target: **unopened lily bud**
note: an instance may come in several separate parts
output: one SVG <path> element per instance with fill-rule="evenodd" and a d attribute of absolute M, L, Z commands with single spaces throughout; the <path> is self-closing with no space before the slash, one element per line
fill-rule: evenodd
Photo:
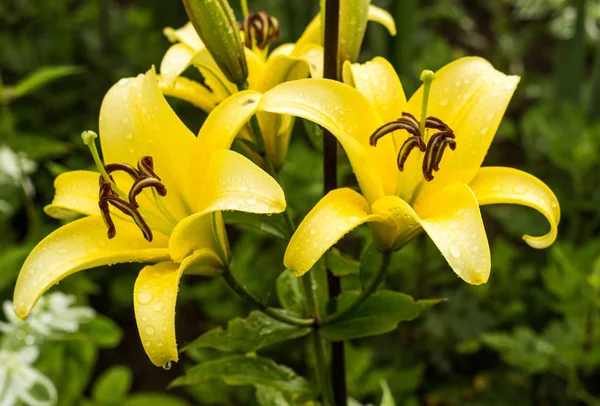
<path fill-rule="evenodd" d="M 201 39 L 217 64 L 228 80 L 240 86 L 245 85 L 248 75 L 248 70 L 243 46 L 239 32 L 239 29 L 232 10 L 227 0 L 182 0 L 189 18 Z"/>
<path fill-rule="evenodd" d="M 357 61 L 367 25 L 369 12 L 370 0 L 340 0 L 340 7 L 339 34 L 339 46 L 338 51 L 340 59 L 340 67 L 346 59 L 353 63 Z"/>

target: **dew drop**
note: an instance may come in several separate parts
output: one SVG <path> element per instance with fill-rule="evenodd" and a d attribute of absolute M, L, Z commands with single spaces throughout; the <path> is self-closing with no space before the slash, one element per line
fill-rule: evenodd
<path fill-rule="evenodd" d="M 163 301 L 159 301 L 153 306 L 153 310 L 157 312 L 163 309 L 164 307 L 164 303 Z"/>
<path fill-rule="evenodd" d="M 146 304 L 150 303 L 153 299 L 153 297 L 152 293 L 148 292 L 141 292 L 138 296 L 138 302 L 141 304 Z"/>
<path fill-rule="evenodd" d="M 162 347 L 163 346 L 163 342 L 159 340 L 156 342 L 156 344 L 158 347 Z"/>
<path fill-rule="evenodd" d="M 62 249 L 58 249 L 57 251 L 59 254 L 63 254 L 63 255 L 68 253 L 69 252 L 68 249 L 64 248 L 60 248 Z"/>
<path fill-rule="evenodd" d="M 317 229 L 315 228 L 311 228 L 310 230 L 310 234 L 313 235 L 315 235 L 317 233 Z"/>
<path fill-rule="evenodd" d="M 493 190 L 491 191 L 497 192 L 501 190 L 501 186 L 497 184 L 496 184 L 494 185 L 493 185 L 491 189 Z"/>
<path fill-rule="evenodd" d="M 441 106 L 447 106 L 448 104 L 448 100 L 449 99 L 445 98 L 441 100 L 440 103 Z"/>
<path fill-rule="evenodd" d="M 150 335 L 154 334 L 155 330 L 154 327 L 150 326 L 146 326 L 148 327 L 145 327 L 145 332 Z"/>
<path fill-rule="evenodd" d="M 127 133 L 125 136 L 126 139 L 131 139 L 133 138 L 133 134 L 131 133 Z"/>
<path fill-rule="evenodd" d="M 524 194 L 526 192 L 526 188 L 522 185 L 517 185 L 513 187 L 513 191 L 516 193 L 520 194 Z"/>
<path fill-rule="evenodd" d="M 129 118 L 125 117 L 125 119 L 124 117 L 122 121 L 123 123 L 124 124 L 130 123 L 129 122 Z"/>
<path fill-rule="evenodd" d="M 255 205 L 257 203 L 257 199 L 255 197 L 251 197 L 247 199 L 246 202 L 249 205 Z"/>
<path fill-rule="evenodd" d="M 173 362 L 169 361 L 168 362 L 164 364 L 162 368 L 167 371 L 171 369 L 172 365 L 172 363 Z"/>
<path fill-rule="evenodd" d="M 458 245 L 456 244 L 455 244 L 450 247 L 450 253 L 453 257 L 458 258 L 460 258 L 461 254 L 461 251 Z"/>

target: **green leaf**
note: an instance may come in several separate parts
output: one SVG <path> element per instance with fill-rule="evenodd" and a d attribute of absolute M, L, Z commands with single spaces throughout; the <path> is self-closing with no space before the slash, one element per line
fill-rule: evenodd
<path fill-rule="evenodd" d="M 396 403 L 394 399 L 390 389 L 386 381 L 382 381 L 380 384 L 382 389 L 383 394 L 380 406 L 396 406 Z"/>
<path fill-rule="evenodd" d="M 282 273 L 277 280 L 276 285 L 278 299 L 282 307 L 298 314 L 303 314 L 306 310 L 306 298 L 302 286 L 301 280 L 294 275 L 292 270 L 288 269 Z"/>
<path fill-rule="evenodd" d="M 123 406 L 189 406 L 189 403 L 186 401 L 177 397 L 158 393 L 141 393 L 130 396 L 123 404 Z"/>
<path fill-rule="evenodd" d="M 185 376 L 177 378 L 170 386 L 175 387 L 187 385 L 196 385 L 214 379 L 220 379 L 229 385 L 236 386 L 261 384 L 285 392 L 308 394 L 312 391 L 306 380 L 287 367 L 280 365 L 269 359 L 260 357 L 249 357 L 241 355 L 234 355 L 198 365 L 189 369 Z"/>
<path fill-rule="evenodd" d="M 256 229 L 286 241 L 290 239 L 287 225 L 283 214 L 272 215 L 256 214 L 234 211 L 227 211 L 222 213 L 226 224 L 242 226 Z"/>
<path fill-rule="evenodd" d="M 70 66 L 50 66 L 46 67 L 42 67 L 17 83 L 14 87 L 10 88 L 9 94 L 9 98 L 16 99 L 27 95 L 48 84 L 61 78 L 83 72 L 82 67 Z"/>
<path fill-rule="evenodd" d="M 262 385 L 256 385 L 256 399 L 260 406 L 293 406 L 293 404 L 283 393 L 272 388 L 268 386 Z"/>
<path fill-rule="evenodd" d="M 323 336 L 333 341 L 343 341 L 368 336 L 382 334 L 394 330 L 399 322 L 411 320 L 417 317 L 422 312 L 422 307 L 418 304 L 409 295 L 391 291 L 379 291 L 368 298 L 358 307 L 331 324 L 327 325 L 320 330 Z M 352 291 L 342 292 L 338 300 L 337 308 L 342 309 L 348 306 L 358 298 L 360 292 Z"/>
<path fill-rule="evenodd" d="M 447 301 L 447 299 L 445 298 L 435 298 L 433 299 L 421 299 L 416 301 L 416 303 L 420 306 L 422 311 L 430 308 L 440 303 Z"/>
<path fill-rule="evenodd" d="M 121 341 L 123 334 L 120 328 L 114 321 L 107 317 L 102 315 L 96 315 L 96 317 L 89 322 L 82 325 L 80 331 L 86 335 L 94 344 L 101 348 L 115 348 Z"/>
<path fill-rule="evenodd" d="M 361 266 L 360 262 L 354 260 L 350 258 L 343 256 L 339 250 L 335 248 L 333 248 L 327 252 L 324 257 L 325 267 L 331 271 L 335 276 L 344 276 L 352 274 L 358 274 L 360 270 Z"/>
<path fill-rule="evenodd" d="M 309 140 L 313 147 L 319 151 L 323 151 L 323 131 L 322 127 L 311 121 L 302 119 L 302 122 Z"/>
<path fill-rule="evenodd" d="M 195 348 L 204 347 L 214 348 L 222 351 L 231 352 L 238 352 L 245 353 L 254 351 L 281 341 L 303 336 L 310 333 L 311 329 L 293 326 L 276 320 L 259 311 L 252 311 L 247 319 L 237 318 L 229 321 L 227 330 L 218 327 L 209 331 L 198 338 L 184 348 L 184 351 Z"/>
<path fill-rule="evenodd" d="M 2 270 L 0 273 L 0 290 L 4 289 L 13 285 L 16 280 L 19 271 L 24 261 L 32 248 L 31 246 L 10 246 L 0 252 L 0 262 L 2 265 Z"/>
<path fill-rule="evenodd" d="M 58 141 L 54 138 L 50 138 L 46 136 L 26 135 L 20 134 L 19 139 L 19 149 L 26 154 L 28 158 L 34 161 L 37 161 L 50 158 L 58 158 L 64 156 L 71 150 L 71 146 L 66 143 Z"/>
<path fill-rule="evenodd" d="M 92 398 L 96 401 L 101 403 L 116 404 L 122 404 L 122 402 L 129 392 L 131 388 L 132 380 L 132 374 L 128 367 L 116 365 L 112 367 L 104 372 L 98 379 L 92 389 Z"/>

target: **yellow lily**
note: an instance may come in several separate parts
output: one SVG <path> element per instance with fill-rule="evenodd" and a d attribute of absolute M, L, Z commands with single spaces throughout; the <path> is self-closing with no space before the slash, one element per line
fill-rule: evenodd
<path fill-rule="evenodd" d="M 284 194 L 277 182 L 248 159 L 228 149 L 239 130 L 257 110 L 261 94 L 251 91 L 241 92 L 223 102 L 209 115 L 197 137 L 183 124 L 165 100 L 157 84 L 157 78 L 153 69 L 144 75 L 122 80 L 108 91 L 102 104 L 99 123 L 101 146 L 107 165 L 101 164 L 93 142 L 89 144 L 101 173 L 81 170 L 68 172 L 58 176 L 55 182 L 56 193 L 53 202 L 45 208 L 46 214 L 59 219 L 71 219 L 81 215 L 85 216 L 61 227 L 42 240 L 32 251 L 21 269 L 14 293 L 15 314 L 24 319 L 44 292 L 65 277 L 75 272 L 103 265 L 127 262 L 154 263 L 144 267 L 137 278 L 134 291 L 134 308 L 140 336 L 145 350 L 154 364 L 161 365 L 178 360 L 174 321 L 175 307 L 179 280 L 182 274 L 214 275 L 227 266 L 230 256 L 221 210 L 236 210 L 257 213 L 278 213 L 285 209 Z M 130 190 L 128 195 L 121 190 Z"/>
<path fill-rule="evenodd" d="M 363 65 L 344 65 L 344 80 L 356 88 L 341 83 L 316 79 L 285 83 L 264 94 L 260 108 L 273 113 L 296 115 L 313 121 L 327 128 L 336 136 L 348 155 L 362 191 L 362 195 L 348 188 L 337 189 L 326 195 L 305 218 L 292 238 L 285 255 L 284 264 L 300 275 L 307 272 L 324 253 L 348 232 L 366 222 L 370 222 L 375 241 L 384 252 L 399 248 L 424 229 L 457 275 L 471 284 L 485 283 L 488 279 L 491 265 L 489 245 L 479 209 L 480 205 L 504 203 L 524 205 L 535 209 L 547 217 L 551 230 L 542 237 L 523 236 L 525 242 L 537 249 L 548 247 L 556 238 L 560 212 L 556 197 L 546 185 L 534 176 L 515 169 L 502 167 L 480 167 L 520 77 L 503 75 L 482 58 L 466 57 L 446 65 L 435 74 L 436 80 L 420 88 L 407 102 L 400 82 L 392 66 L 384 59 L 378 57 Z M 429 72 L 426 79 L 431 80 L 433 73 Z"/>
<path fill-rule="evenodd" d="M 176 30 L 169 27 L 164 30 L 165 34 L 173 44 L 167 51 L 161 63 L 160 70 L 162 79 L 161 88 L 164 94 L 184 99 L 208 113 L 222 101 L 237 91 L 236 85 L 230 82 L 221 71 L 202 42 L 191 22 Z M 248 67 L 248 88 L 264 93 L 278 84 L 307 77 L 322 77 L 322 68 L 323 52 L 321 44 L 321 20 L 318 15 L 307 27 L 296 44 L 291 43 L 280 45 L 268 54 L 268 38 L 262 43 L 258 44 L 254 41 L 247 41 L 245 51 Z M 258 117 L 265 142 L 266 149 L 276 169 L 282 168 L 294 123 L 287 117 L 261 112 Z M 368 15 L 369 19 L 383 24 L 394 36 L 396 29 L 393 17 L 384 10 L 370 5 Z M 203 76 L 206 86 L 192 80 L 179 76 L 191 65 L 197 67 Z M 260 13 L 264 21 L 271 21 L 270 25 L 276 26 L 277 22 L 262 11 L 249 16 L 255 16 Z M 243 131 L 241 136 L 248 139 L 248 135 Z"/>

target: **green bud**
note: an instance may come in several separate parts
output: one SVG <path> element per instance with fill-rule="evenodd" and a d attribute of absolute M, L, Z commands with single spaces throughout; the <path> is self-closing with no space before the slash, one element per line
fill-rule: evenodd
<path fill-rule="evenodd" d="M 340 67 L 346 59 L 353 63 L 357 61 L 367 25 L 369 12 L 370 0 L 340 0 L 340 7 L 339 34 L 339 47 L 338 51 L 340 59 Z"/>
<path fill-rule="evenodd" d="M 208 50 L 217 64 L 228 80 L 239 86 L 245 86 L 248 75 L 248 70 L 243 46 L 240 35 L 239 29 L 232 10 L 227 0 L 183 0 L 188 17 Z"/>

